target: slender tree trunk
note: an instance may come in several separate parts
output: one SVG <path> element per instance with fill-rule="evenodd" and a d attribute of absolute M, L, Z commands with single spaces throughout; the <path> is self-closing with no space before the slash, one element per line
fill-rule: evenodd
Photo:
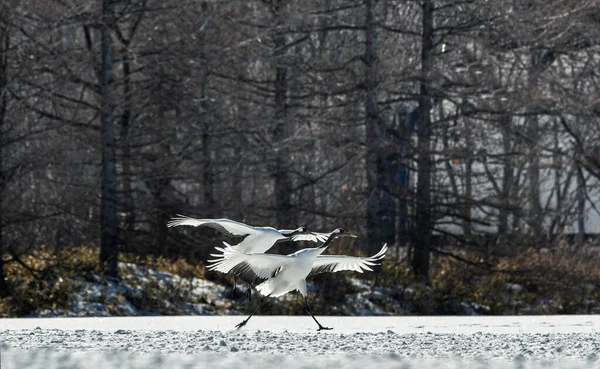
<path fill-rule="evenodd" d="M 5 273 L 3 257 L 4 253 L 4 240 L 3 236 L 4 214 L 3 202 L 5 194 L 4 193 L 7 183 L 8 178 L 4 170 L 4 145 L 5 141 L 3 136 L 6 113 L 8 101 L 6 88 L 8 81 L 8 62 L 7 64 L 8 54 L 4 51 L 9 49 L 9 33 L 7 28 L 4 24 L 0 24 L 0 298 L 6 297 L 10 295 L 10 291 Z"/>
<path fill-rule="evenodd" d="M 245 165 L 237 165 L 234 171 L 229 175 L 231 186 L 231 195 L 229 199 L 229 208 L 236 211 L 234 219 L 244 220 L 244 203 L 243 199 L 244 177 L 245 176 L 244 169 Z M 244 161 L 244 151 L 245 139 L 243 134 L 237 133 L 233 142 L 234 157 L 241 161 Z M 247 103 L 242 101 L 239 106 L 238 120 L 236 122 L 236 130 L 239 129 L 247 124 L 247 118 L 249 115 L 249 110 L 247 106 Z"/>
<path fill-rule="evenodd" d="M 527 128 L 527 136 L 529 140 L 528 167 L 530 210 L 529 221 L 534 237 L 539 237 L 542 232 L 542 228 L 541 213 L 542 211 L 540 193 L 540 161 L 539 138 L 539 128 L 538 119 L 536 116 L 528 117 Z"/>
<path fill-rule="evenodd" d="M 398 246 L 407 247 L 407 255 L 410 248 L 412 223 L 411 222 L 412 217 L 409 212 L 410 186 L 410 178 L 411 170 L 408 163 L 412 151 L 411 144 L 411 136 L 414 131 L 418 117 L 418 109 L 413 106 L 405 105 L 401 105 L 396 108 L 396 114 L 398 121 L 396 125 L 399 129 L 399 161 L 397 174 L 398 188 L 397 194 L 398 196 L 398 216 L 397 239 Z M 398 255 L 400 255 L 400 250 L 398 250 Z M 412 258 L 408 257 L 409 261 Z"/>
<path fill-rule="evenodd" d="M 467 172 L 469 168 L 465 162 L 466 170 L 461 179 L 462 184 L 461 189 L 463 190 L 462 195 L 459 187 L 456 173 L 451 163 L 455 158 L 449 157 L 445 162 L 446 170 L 453 196 L 456 202 L 456 207 L 460 213 L 462 220 L 463 230 L 465 237 L 469 233 L 465 227 L 465 224 L 468 223 L 464 209 L 466 205 L 467 194 L 464 188 L 466 185 L 468 178 L 468 174 Z M 442 134 L 442 143 L 444 152 L 448 153 L 452 151 L 449 144 L 449 138 L 448 125 L 444 125 L 444 130 Z M 445 115 L 443 107 L 440 107 L 440 116 L 444 117 Z M 468 149 L 468 142 L 467 145 L 467 153 L 473 152 Z M 462 156 L 472 156 L 463 154 Z M 464 134 L 469 135 L 469 132 Z"/>
<path fill-rule="evenodd" d="M 422 6 L 422 28 L 421 73 L 419 104 L 419 123 L 417 131 L 418 141 L 418 157 L 417 161 L 418 171 L 416 202 L 416 225 L 414 239 L 414 251 L 412 266 L 416 276 L 428 281 L 431 241 L 432 219 L 431 188 L 431 177 L 433 168 L 430 148 L 432 132 L 431 113 L 432 102 L 430 84 L 431 71 L 433 67 L 432 56 L 434 47 L 433 42 L 433 0 L 424 0 Z"/>
<path fill-rule="evenodd" d="M 465 189 L 461 208 L 463 217 L 462 226 L 465 238 L 471 236 L 471 205 L 473 201 L 473 188 L 472 184 L 473 160 L 474 156 L 470 153 L 474 153 L 474 144 L 472 134 L 472 126 L 467 121 L 467 131 L 465 134 L 467 153 L 465 160 L 465 174 L 464 178 L 465 184 Z"/>
<path fill-rule="evenodd" d="M 274 85 L 275 93 L 275 127 L 273 131 L 273 143 L 279 147 L 279 151 L 276 156 L 275 160 L 274 181 L 275 200 L 277 224 L 281 228 L 286 228 L 293 227 L 292 220 L 292 208 L 291 199 L 292 185 L 289 171 L 291 166 L 288 145 L 283 142 L 290 137 L 290 123 L 287 122 L 287 100 L 288 78 L 288 68 L 284 59 L 286 50 L 285 30 L 284 32 L 285 23 L 281 16 L 282 0 L 274 0 L 272 11 L 275 25 L 273 37 L 275 50 L 274 51 L 275 72 L 276 76 Z"/>
<path fill-rule="evenodd" d="M 128 49 L 130 45 L 126 44 L 122 51 L 123 65 L 123 112 L 121 117 L 120 142 L 121 149 L 122 177 L 122 194 L 121 201 L 123 201 L 123 210 L 125 214 L 125 222 L 124 226 L 125 236 L 125 244 L 130 245 L 133 241 L 134 237 L 135 215 L 132 186 L 131 150 L 129 143 L 129 135 L 131 116 L 132 100 L 130 58 Z"/>
<path fill-rule="evenodd" d="M 566 168 L 563 168 L 563 156 L 560 152 L 559 122 L 555 120 L 553 130 L 553 141 L 555 153 L 553 155 L 554 183 L 554 187 L 556 194 L 556 214 L 553 218 L 552 223 L 549 228 L 549 233 L 553 234 L 561 232 L 561 224 L 563 223 L 564 215 L 562 214 L 564 201 L 563 194 L 561 187 L 562 178 Z"/>
<path fill-rule="evenodd" d="M 526 128 L 529 148 L 527 161 L 529 165 L 528 169 L 530 206 L 529 223 L 532 229 L 534 237 L 539 238 L 543 232 L 543 220 L 540 187 L 540 170 L 541 156 L 540 143 L 541 135 L 539 125 L 539 118 L 536 114 L 527 118 Z M 552 64 L 556 57 L 553 52 L 544 52 L 534 51 L 531 56 L 530 67 L 528 73 L 528 78 L 529 88 L 533 91 L 538 90 L 538 76 L 547 68 Z"/>
<path fill-rule="evenodd" d="M 5 265 L 4 261 L 2 257 L 0 257 L 0 298 L 2 298 L 10 296 L 10 289 L 8 284 L 6 275 L 4 271 L 4 265 Z M 1 235 L 0 237 L 0 243 L 3 242 Z M 1 232 L 2 228 L 0 225 L 0 230 Z M 2 251 L 4 250 L 0 249 L 0 251 L 4 252 Z M 3 245 L 0 245 L 1 248 Z"/>
<path fill-rule="evenodd" d="M 511 150 L 510 128 L 511 122 L 510 116 L 506 116 L 501 123 L 502 140 L 503 150 L 503 170 L 501 194 L 499 214 L 499 227 L 498 234 L 503 235 L 508 233 L 508 220 L 509 210 L 511 206 L 511 188 L 513 181 L 513 162 Z"/>
<path fill-rule="evenodd" d="M 118 256 L 117 241 L 117 208 L 116 204 L 117 182 L 115 138 L 115 130 L 114 123 L 116 102 L 113 79 L 113 56 L 112 33 L 114 27 L 114 0 L 103 0 L 102 7 L 101 42 L 101 51 L 102 67 L 100 75 L 101 95 L 101 138 L 102 152 L 101 175 L 101 207 L 100 212 L 101 234 L 101 244 L 100 261 L 105 274 L 117 277 L 117 260 Z"/>
<path fill-rule="evenodd" d="M 526 185 L 523 183 L 527 180 L 523 179 L 523 174 L 526 169 L 526 160 L 522 160 L 521 162 L 513 162 L 513 166 L 516 166 L 512 176 L 513 180 L 510 188 L 511 194 L 511 204 L 514 208 L 521 204 L 523 196 L 524 195 L 518 190 Z M 512 228 L 513 230 L 522 228 L 522 222 L 523 212 L 520 207 L 512 212 Z M 518 150 L 524 151 L 526 150 L 524 147 L 523 142 L 519 142 L 518 146 Z"/>
<path fill-rule="evenodd" d="M 585 240 L 585 213 L 586 191 L 586 183 L 583 170 L 579 164 L 575 164 L 578 166 L 577 169 L 577 222 L 578 226 L 577 243 L 578 248 L 582 246 Z"/>
<path fill-rule="evenodd" d="M 383 128 L 378 103 L 378 95 L 377 91 L 379 82 L 378 78 L 377 47 L 378 31 L 376 27 L 375 10 L 376 0 L 366 0 L 365 35 L 366 40 L 364 57 L 365 67 L 365 84 L 366 88 L 365 101 L 365 110 L 366 142 L 367 150 L 366 165 L 368 192 L 367 210 L 366 214 L 367 226 L 368 253 L 376 253 L 384 242 L 391 246 L 396 243 L 396 225 L 397 207 L 395 198 L 391 195 L 391 190 L 400 186 L 397 179 L 400 162 L 397 148 L 382 141 L 387 138 L 381 132 Z"/>
<path fill-rule="evenodd" d="M 205 212 L 204 216 L 208 218 L 213 218 L 215 214 L 215 207 L 216 203 L 214 191 L 215 180 L 214 177 L 212 161 L 211 142 L 211 138 L 208 126 L 207 126 L 202 136 L 203 152 L 204 159 L 203 166 L 203 173 L 204 207 Z"/>
<path fill-rule="evenodd" d="M 167 229 L 166 225 L 169 219 L 169 209 L 167 205 L 166 191 L 167 191 L 170 181 L 168 178 L 162 177 L 157 180 L 157 187 L 156 199 L 158 215 L 157 218 L 157 229 L 156 233 L 157 237 L 157 250 L 161 250 L 162 255 L 168 255 L 167 242 Z"/>
<path fill-rule="evenodd" d="M 366 88 L 365 101 L 365 108 L 366 114 L 365 121 L 367 140 L 367 156 L 366 160 L 367 170 L 367 239 L 369 244 L 368 251 L 370 252 L 379 245 L 381 238 L 381 224 L 380 226 L 382 188 L 380 170 L 381 164 L 381 142 L 379 142 L 379 107 L 377 103 L 377 31 L 374 24 L 374 0 L 366 0 L 365 38 L 366 38 L 364 59 L 365 65 L 365 84 Z"/>
<path fill-rule="evenodd" d="M 232 182 L 231 186 L 232 190 L 231 196 L 232 204 L 236 204 L 233 206 L 229 207 L 236 210 L 236 218 L 241 220 L 245 218 L 243 190 L 244 182 L 244 165 L 240 165 L 233 174 L 231 178 Z M 244 152 L 243 149 L 242 137 L 238 137 L 238 141 L 235 145 L 234 150 L 234 156 L 243 160 L 242 156 Z"/>
<path fill-rule="evenodd" d="M 203 67 L 201 82 L 201 95 L 200 104 L 205 123 L 202 135 L 203 161 L 203 178 L 204 216 L 212 219 L 215 215 L 215 208 L 217 204 L 215 194 L 215 182 L 213 150 L 212 146 L 213 138 L 210 130 L 211 126 L 216 120 L 214 114 L 213 108 L 210 103 L 209 90 L 210 69 L 206 62 L 208 58 L 206 54 L 205 45 L 206 41 L 204 35 L 206 34 L 202 31 L 200 42 L 200 60 L 205 61 Z M 201 5 L 205 25 L 210 15 L 208 3 L 204 1 Z"/>

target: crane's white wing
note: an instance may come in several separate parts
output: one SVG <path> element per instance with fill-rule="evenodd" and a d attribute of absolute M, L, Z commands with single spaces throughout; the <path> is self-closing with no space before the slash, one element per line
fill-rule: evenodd
<path fill-rule="evenodd" d="M 372 271 L 371 266 L 378 265 L 381 259 L 383 259 L 388 248 L 386 243 L 384 244 L 381 250 L 376 254 L 370 257 L 357 257 L 341 255 L 321 255 L 316 258 L 309 276 L 321 273 L 330 272 L 335 272 L 347 270 L 354 271 L 361 273 L 365 270 Z"/>
<path fill-rule="evenodd" d="M 167 224 L 167 227 L 172 227 L 184 225 L 195 226 L 193 227 L 204 226 L 212 228 L 230 237 L 243 236 L 259 232 L 254 227 L 241 223 L 227 219 L 197 219 L 178 214 L 177 217 L 172 218 Z"/>
<path fill-rule="evenodd" d="M 325 242 L 331 234 L 332 233 L 324 233 L 310 232 L 308 233 L 304 233 L 296 234 L 290 238 L 294 241 L 300 241 L 321 242 Z"/>
<path fill-rule="evenodd" d="M 245 281 L 252 283 L 258 280 L 265 280 L 270 278 L 277 274 L 281 267 L 289 265 L 293 262 L 293 258 L 283 255 L 257 253 L 249 254 L 245 254 L 238 251 L 226 242 L 222 242 L 225 244 L 225 248 L 215 248 L 223 253 L 219 254 L 210 254 L 217 259 L 209 260 L 208 270 L 213 270 L 225 273 L 232 273 L 238 276 Z"/>

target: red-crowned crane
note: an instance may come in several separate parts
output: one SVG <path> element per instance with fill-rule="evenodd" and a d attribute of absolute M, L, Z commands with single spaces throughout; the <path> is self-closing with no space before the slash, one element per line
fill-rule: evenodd
<path fill-rule="evenodd" d="M 326 233 L 318 233 L 309 231 L 306 227 L 302 227 L 292 230 L 280 230 L 270 227 L 255 227 L 242 223 L 227 219 L 198 219 L 180 215 L 173 218 L 167 223 L 167 227 L 174 227 L 184 225 L 198 227 L 208 227 L 216 230 L 231 238 L 236 237 L 245 237 L 241 242 L 232 247 L 239 252 L 244 254 L 257 253 L 263 253 L 270 249 L 275 243 L 286 241 L 299 241 L 322 242 L 326 240 L 330 234 Z"/>
<path fill-rule="evenodd" d="M 370 257 L 357 257 L 341 255 L 321 255 L 335 238 L 343 236 L 355 236 L 346 234 L 342 228 L 337 228 L 320 247 L 312 248 L 306 248 L 289 255 L 266 254 L 260 253 L 245 254 L 240 252 L 224 242 L 226 248 L 216 248 L 223 253 L 211 255 L 218 259 L 209 260 L 210 264 L 207 269 L 227 273 L 232 272 L 249 282 L 260 280 L 264 281 L 255 288 L 264 296 L 248 317 L 235 327 L 239 329 L 244 326 L 257 311 L 266 297 L 277 297 L 297 289 L 303 296 L 306 310 L 318 325 L 318 331 L 331 329 L 320 324 L 310 310 L 307 299 L 307 293 L 306 278 L 312 275 L 327 272 L 336 272 L 346 270 L 356 271 L 361 273 L 365 270 L 372 271 L 370 266 L 377 265 L 385 256 L 387 245 L 383 245 L 382 249 L 376 254 Z"/>

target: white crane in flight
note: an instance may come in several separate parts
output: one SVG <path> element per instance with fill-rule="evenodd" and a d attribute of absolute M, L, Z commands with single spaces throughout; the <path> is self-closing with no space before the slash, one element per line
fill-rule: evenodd
<path fill-rule="evenodd" d="M 231 247 L 237 251 L 244 254 L 259 253 L 264 253 L 277 243 L 285 241 L 300 241 L 323 242 L 329 237 L 330 233 L 318 233 L 309 231 L 306 227 L 302 227 L 292 230 L 280 230 L 270 227 L 255 227 L 242 223 L 227 219 L 197 219 L 181 215 L 177 215 L 167 223 L 167 227 L 174 227 L 184 225 L 198 227 L 209 227 L 218 231 L 231 238 L 236 237 L 245 237 L 242 241 L 236 245 Z"/>
<path fill-rule="evenodd" d="M 296 289 L 303 296 L 306 310 L 317 324 L 319 331 L 332 329 L 320 324 L 310 310 L 307 299 L 307 292 L 306 277 L 325 272 L 336 272 L 346 270 L 356 271 L 361 273 L 365 270 L 372 271 L 371 266 L 379 264 L 380 260 L 384 258 L 387 250 L 386 243 L 378 253 L 370 257 L 356 257 L 341 255 L 321 255 L 335 238 L 343 236 L 356 236 L 345 234 L 343 228 L 337 228 L 320 247 L 312 248 L 306 248 L 289 255 L 266 254 L 260 253 L 243 254 L 224 242 L 226 248 L 217 248 L 222 254 L 212 254 L 216 259 L 210 261 L 208 269 L 226 273 L 232 272 L 237 274 L 243 279 L 250 283 L 259 280 L 264 281 L 255 288 L 264 296 L 247 318 L 235 327 L 239 329 L 244 326 L 259 309 L 265 298 L 281 296 Z"/>
<path fill-rule="evenodd" d="M 329 237 L 329 233 L 310 232 L 306 227 L 302 227 L 292 230 L 278 230 L 272 227 L 257 227 L 238 222 L 228 219 L 198 219 L 179 214 L 167 223 L 167 227 L 185 226 L 206 227 L 214 229 L 230 238 L 239 237 L 244 237 L 240 243 L 230 247 L 243 254 L 262 253 L 266 252 L 278 243 L 288 241 L 295 241 L 324 242 Z M 249 284 L 245 294 L 250 302 L 251 300 L 251 287 Z M 235 293 L 236 287 L 236 283 L 234 280 L 233 290 Z"/>

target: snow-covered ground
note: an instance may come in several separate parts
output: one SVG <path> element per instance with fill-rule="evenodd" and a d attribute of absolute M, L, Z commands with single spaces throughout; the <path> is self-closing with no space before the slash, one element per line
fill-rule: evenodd
<path fill-rule="evenodd" d="M 292 368 L 368 368 L 380 366 L 386 368 L 579 368 L 600 367 L 600 316 L 468 317 L 316 317 L 325 325 L 335 329 L 317 333 L 315 324 L 310 317 L 256 316 L 241 330 L 232 329 L 243 317 L 239 316 L 177 317 L 74 318 L 26 319 L 0 319 L 1 368 L 170 368 Z"/>

